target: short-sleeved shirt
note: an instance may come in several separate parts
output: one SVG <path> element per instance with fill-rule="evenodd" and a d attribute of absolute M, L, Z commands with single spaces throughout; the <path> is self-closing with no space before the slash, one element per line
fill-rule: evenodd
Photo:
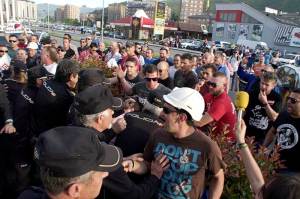
<path fill-rule="evenodd" d="M 244 119 L 247 126 L 247 136 L 253 136 L 255 137 L 255 141 L 262 143 L 268 130 L 272 127 L 272 122 L 269 118 L 267 114 L 265 106 L 262 104 L 258 98 L 260 90 L 255 90 L 251 92 L 250 91 L 249 96 L 250 96 L 249 103 L 248 107 L 247 107 Z M 281 105 L 281 96 L 273 90 L 272 90 L 270 94 L 267 96 L 268 102 L 268 103 L 275 112 L 279 112 Z"/>
<path fill-rule="evenodd" d="M 280 147 L 280 159 L 284 161 L 283 163 L 286 167 L 286 169 L 292 172 L 300 172 L 300 162 L 298 159 L 300 152 L 300 145 L 299 141 L 300 137 L 299 131 L 300 133 L 300 118 L 292 118 L 289 114 L 288 112 L 284 111 L 285 112 L 281 112 L 275 121 L 273 125 L 273 126 L 276 130 L 277 134 L 277 143 Z"/>
<path fill-rule="evenodd" d="M 147 99 L 151 91 L 157 92 L 157 93 L 162 95 L 167 94 L 171 91 L 170 89 L 166 87 L 161 84 L 155 89 L 153 90 L 149 90 L 146 85 L 146 83 L 145 81 L 135 84 L 132 88 L 132 94 L 134 95 L 138 95 L 140 97 Z"/>
<path fill-rule="evenodd" d="M 235 138 L 234 131 L 234 129 L 236 121 L 236 116 L 234 104 L 232 103 L 231 98 L 226 94 L 228 93 L 224 92 L 218 96 L 213 96 L 213 95 L 209 93 L 204 96 L 204 101 L 205 99 L 207 113 L 212 117 L 214 121 L 211 125 L 216 127 L 213 131 L 213 133 L 219 134 L 228 131 L 226 135 L 228 138 L 233 139 Z"/>
<path fill-rule="evenodd" d="M 172 134 L 160 129 L 152 135 L 147 144 L 144 153 L 144 159 L 150 163 L 159 153 L 163 153 L 169 159 L 170 165 L 168 169 L 162 175 L 159 189 L 157 194 L 157 198 L 191 198 L 196 199 L 200 198 L 203 192 L 205 184 L 205 175 L 207 170 L 213 175 L 217 174 L 224 166 L 220 150 L 215 142 L 213 142 L 210 138 L 200 131 L 197 131 L 187 137 L 178 139 L 173 137 Z"/>

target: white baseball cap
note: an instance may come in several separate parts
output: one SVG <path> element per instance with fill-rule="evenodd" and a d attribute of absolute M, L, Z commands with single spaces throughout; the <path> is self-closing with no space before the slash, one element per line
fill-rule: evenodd
<path fill-rule="evenodd" d="M 37 43 L 33 42 L 29 42 L 27 46 L 28 49 L 36 49 L 34 50 L 38 49 L 38 47 Z"/>
<path fill-rule="evenodd" d="M 201 119 L 204 111 L 205 103 L 203 98 L 199 92 L 193 89 L 185 87 L 181 88 L 175 88 L 168 94 L 163 96 L 163 97 L 165 101 L 178 109 L 182 109 L 188 112 L 191 116 L 193 120 L 198 121 Z"/>

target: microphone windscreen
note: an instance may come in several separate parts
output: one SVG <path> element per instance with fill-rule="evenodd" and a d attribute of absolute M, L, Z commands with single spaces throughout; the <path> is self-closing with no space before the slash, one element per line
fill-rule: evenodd
<path fill-rule="evenodd" d="M 247 92 L 243 91 L 240 91 L 236 93 L 236 96 L 235 105 L 237 109 L 245 110 L 245 108 L 247 108 L 249 101 L 249 94 Z"/>

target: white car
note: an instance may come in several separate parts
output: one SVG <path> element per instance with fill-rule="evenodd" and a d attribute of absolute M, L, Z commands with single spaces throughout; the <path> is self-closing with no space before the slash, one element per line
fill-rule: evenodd
<path fill-rule="evenodd" d="M 300 59 L 300 55 L 298 54 L 286 54 L 286 55 L 280 58 L 279 57 L 279 62 L 283 64 L 289 64 L 296 65 L 298 64 L 299 66 Z"/>
<path fill-rule="evenodd" d="M 277 69 L 276 73 L 278 78 L 278 85 L 284 88 L 290 89 L 299 88 L 300 88 L 300 68 L 293 65 L 287 64 L 282 66 L 281 66 Z"/>

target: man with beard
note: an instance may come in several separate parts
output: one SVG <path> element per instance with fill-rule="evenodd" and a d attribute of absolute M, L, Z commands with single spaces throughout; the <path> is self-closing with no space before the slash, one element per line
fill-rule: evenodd
<path fill-rule="evenodd" d="M 282 111 L 278 116 L 271 128 L 267 133 L 266 138 L 264 142 L 264 146 L 268 146 L 272 143 L 275 138 L 277 138 L 277 143 L 280 148 L 280 160 L 282 160 L 285 167 L 282 171 L 295 172 L 299 173 L 300 169 L 300 162 L 297 157 L 299 157 L 300 149 L 299 139 L 300 123 L 300 88 L 293 90 L 290 94 L 287 99 L 287 107 L 286 111 Z"/>
<path fill-rule="evenodd" d="M 159 189 L 155 198 L 201 198 L 207 181 L 209 186 L 209 198 L 220 198 L 223 189 L 224 177 L 224 165 L 219 147 L 207 136 L 203 133 L 196 130 L 193 125 L 193 120 L 197 121 L 201 119 L 204 108 L 204 101 L 201 95 L 193 89 L 189 88 L 178 88 L 172 90 L 172 92 L 163 96 L 165 103 L 163 107 L 164 128 L 159 130 L 152 135 L 147 144 L 144 153 L 145 162 L 138 162 L 134 161 L 134 173 L 143 173 L 149 170 L 150 162 L 156 157 L 162 157 L 162 164 L 166 165 L 170 165 L 163 175 L 161 180 Z M 210 176 L 210 181 L 205 177 Z"/>
<path fill-rule="evenodd" d="M 209 87 L 209 93 L 204 96 L 204 98 L 206 105 L 206 112 L 200 120 L 194 122 L 197 127 L 202 127 L 208 124 L 212 127 L 212 133 L 219 134 L 227 132 L 226 137 L 232 140 L 235 138 L 234 129 L 236 121 L 236 117 L 234 105 L 231 100 L 226 91 L 227 85 L 228 83 L 227 78 L 224 73 L 216 72 L 213 76 L 207 83 Z"/>
<path fill-rule="evenodd" d="M 198 73 L 198 78 L 199 80 L 195 88 L 198 92 L 199 91 L 202 96 L 205 96 L 208 92 L 209 94 L 209 85 L 207 84 L 208 80 L 212 78 L 214 73 L 216 72 L 216 66 L 213 64 L 206 64 L 202 66 Z"/>

